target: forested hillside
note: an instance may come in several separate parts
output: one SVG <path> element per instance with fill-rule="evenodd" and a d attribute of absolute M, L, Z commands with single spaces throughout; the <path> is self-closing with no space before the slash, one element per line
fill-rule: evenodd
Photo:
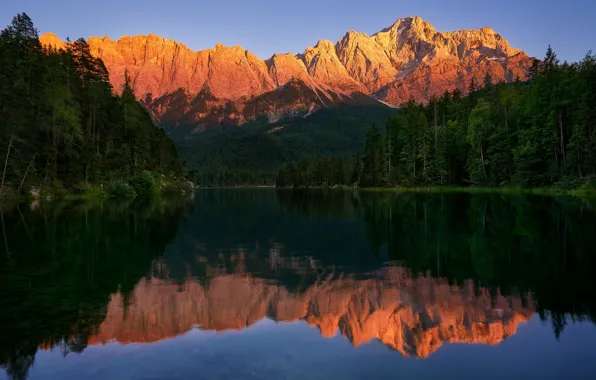
<path fill-rule="evenodd" d="M 24 194 L 32 187 L 41 188 L 78 189 L 87 187 L 91 184 L 117 179 L 126 179 L 147 170 L 174 177 L 183 175 L 183 167 L 173 143 L 137 101 L 127 78 L 122 89 L 112 89 L 105 66 L 101 60 L 92 56 L 85 40 L 81 39 L 68 43 L 65 49 L 58 50 L 42 47 L 31 19 L 24 13 L 16 16 L 10 25 L 0 32 L 0 142 L 2 179 L 0 195 Z"/>
<path fill-rule="evenodd" d="M 402 106 L 399 115 L 388 119 L 383 132 L 374 124 L 367 133 L 364 153 L 353 170 L 358 176 L 343 176 L 343 183 L 330 178 L 341 178 L 338 167 L 329 166 L 324 159 L 308 159 L 283 167 L 278 176 L 278 186 L 313 185 L 359 182 L 364 187 L 378 186 L 459 185 L 490 186 L 553 187 L 564 190 L 595 187 L 596 173 L 596 57 L 589 52 L 580 63 L 560 63 L 550 46 L 544 59 L 535 61 L 531 69 L 529 82 L 523 84 L 519 79 L 512 84 L 496 83 L 487 75 L 482 86 L 471 83 L 466 98 L 458 90 L 433 99 L 426 106 L 410 101 Z"/>
<path fill-rule="evenodd" d="M 195 172 L 197 183 L 201 186 L 268 185 L 274 185 L 277 171 L 283 164 L 297 161 L 304 157 L 319 156 L 332 156 L 352 167 L 355 158 L 362 153 L 366 131 L 373 122 L 382 123 L 397 112 L 397 110 L 378 103 L 359 106 L 352 105 L 320 110 L 307 117 L 294 117 L 271 124 L 259 120 L 240 126 L 209 128 L 186 137 L 181 133 L 175 138 L 180 154 Z M 180 127 L 172 128 L 172 133 Z"/>

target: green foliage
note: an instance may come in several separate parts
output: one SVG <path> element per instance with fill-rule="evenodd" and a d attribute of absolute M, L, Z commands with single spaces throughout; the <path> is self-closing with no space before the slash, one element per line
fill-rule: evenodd
<path fill-rule="evenodd" d="M 399 114 L 387 120 L 385 136 L 381 136 L 375 128 L 371 128 L 366 136 L 365 151 L 361 162 L 352 168 L 357 173 L 361 185 L 366 187 L 397 186 L 417 187 L 422 186 L 462 186 L 548 188 L 561 192 L 589 193 L 596 174 L 596 131 L 594 124 L 596 117 L 596 56 L 589 54 L 578 64 L 560 63 L 550 47 L 543 61 L 537 61 L 532 68 L 530 83 L 523 84 L 518 80 L 510 84 L 501 83 L 493 84 L 489 74 L 484 78 L 484 87 L 479 89 L 474 81 L 470 84 L 468 97 L 462 98 L 460 91 L 447 92 L 440 97 L 432 97 L 427 105 L 417 104 L 412 100 L 402 105 Z"/>
<path fill-rule="evenodd" d="M 177 183 L 163 182 L 160 188 L 161 193 L 165 196 L 170 196 L 177 195 L 181 194 L 181 193 L 183 189 Z"/>
<path fill-rule="evenodd" d="M 75 184 L 71 187 L 71 191 L 75 194 L 84 194 L 92 190 L 92 186 L 87 182 L 86 181 L 82 181 L 80 182 Z"/>
<path fill-rule="evenodd" d="M 169 176 L 183 177 L 184 170 L 173 143 L 161 128 L 157 127 L 150 116 L 136 100 L 129 81 L 126 81 L 121 96 L 115 96 L 108 78 L 108 73 L 102 61 L 92 56 L 88 45 L 83 38 L 70 42 L 63 51 L 41 46 L 33 23 L 26 14 L 18 14 L 8 27 L 0 32 L 0 133 L 0 155 L 6 168 L 0 191 L 0 196 L 10 188 L 25 195 L 32 186 L 45 188 L 47 192 L 62 193 L 51 184 L 57 179 L 66 191 L 82 193 L 81 183 L 97 183 L 119 178 L 129 178 L 146 170 L 165 173 Z"/>
<path fill-rule="evenodd" d="M 174 238 L 184 211 L 180 204 L 144 203 L 119 202 L 126 207 L 118 207 L 115 200 L 94 204 L 87 202 L 59 202 L 43 203 L 36 209 L 22 205 L 13 207 L 4 205 L 3 218 L 8 243 L 0 248 L 0 297 L 3 301 L 0 322 L 4 327 L 0 348 L 0 368 L 7 373 L 8 378 L 26 379 L 35 361 L 35 354 L 39 347 L 54 346 L 63 353 L 80 352 L 86 348 L 89 340 L 98 330 L 100 324 L 106 317 L 107 303 L 111 295 L 119 291 L 125 300 L 141 278 L 145 275 L 153 260 L 164 253 L 165 246 Z"/>
<path fill-rule="evenodd" d="M 490 163 L 485 156 L 486 147 L 488 140 L 488 136 L 492 133 L 493 126 L 490 120 L 491 112 L 490 106 L 485 100 L 481 98 L 472 110 L 468 119 L 468 128 L 467 139 L 470 146 L 470 152 L 468 155 L 468 171 L 470 174 L 471 183 L 476 184 L 485 184 L 489 181 L 485 170 Z"/>
<path fill-rule="evenodd" d="M 165 181 L 160 184 L 159 192 L 163 197 L 178 196 L 188 194 L 194 190 L 194 183 L 187 181 L 188 182 L 174 181 Z"/>
<path fill-rule="evenodd" d="M 325 187 L 349 183 L 350 179 L 352 164 L 350 157 L 319 156 L 321 157 L 304 157 L 296 164 L 290 163 L 282 166 L 277 174 L 276 183 L 276 187 Z"/>
<path fill-rule="evenodd" d="M 330 109 L 322 109 L 305 118 L 301 117 L 281 120 L 273 124 L 257 120 L 238 127 L 211 128 L 188 135 L 179 133 L 178 146 L 181 155 L 195 171 L 197 183 L 202 186 L 274 185 L 276 181 L 276 173 L 291 163 L 296 164 L 303 156 L 315 161 L 319 157 L 336 157 L 347 158 L 350 166 L 355 155 L 362 152 L 366 131 L 373 121 L 380 125 L 391 115 L 395 114 L 396 110 L 379 104 L 357 107 L 346 106 Z M 179 126 L 168 129 L 172 133 L 181 130 Z"/>
<path fill-rule="evenodd" d="M 147 198 L 155 196 L 155 186 L 154 175 L 148 171 L 144 171 L 138 174 L 130 180 L 130 185 L 133 189 L 137 197 Z"/>
<path fill-rule="evenodd" d="M 135 196 L 135 192 L 134 188 L 125 181 L 121 180 L 114 180 L 109 183 L 107 192 L 110 197 L 121 198 L 131 198 Z"/>
<path fill-rule="evenodd" d="M 64 186 L 62 182 L 58 179 L 54 179 L 52 182 L 44 184 L 41 188 L 40 192 L 40 196 L 42 200 L 49 200 L 63 197 L 68 194 L 68 190 Z"/>
<path fill-rule="evenodd" d="M 364 151 L 360 181 L 360 186 L 372 186 L 383 182 L 384 152 L 384 144 L 383 139 L 375 123 L 372 124 L 367 133 Z"/>

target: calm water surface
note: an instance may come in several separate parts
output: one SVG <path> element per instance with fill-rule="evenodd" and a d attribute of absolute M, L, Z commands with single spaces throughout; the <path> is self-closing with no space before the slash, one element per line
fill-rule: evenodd
<path fill-rule="evenodd" d="M 427 379 L 439 378 L 476 379 L 596 379 L 596 210 L 591 202 L 545 197 L 375 194 L 334 191 L 203 190 L 187 200 L 147 203 L 64 204 L 3 206 L 0 255 L 0 378 L 31 379 Z"/>

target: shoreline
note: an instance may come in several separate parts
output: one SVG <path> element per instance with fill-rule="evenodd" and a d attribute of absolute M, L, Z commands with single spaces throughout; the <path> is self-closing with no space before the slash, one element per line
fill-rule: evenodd
<path fill-rule="evenodd" d="M 46 190 L 42 189 L 34 193 L 30 192 L 23 194 L 17 194 L 9 189 L 4 195 L 0 196 L 0 206 L 7 204 L 34 202 L 77 201 L 87 201 L 91 202 L 115 199 L 126 199 L 133 200 L 139 198 L 144 198 L 167 197 L 180 195 L 183 196 L 188 193 L 196 191 L 195 187 L 184 182 L 179 181 L 171 182 L 160 182 L 144 183 L 137 193 L 130 183 L 128 183 L 133 179 L 126 181 L 113 181 L 112 184 L 90 185 L 87 189 L 80 191 L 62 188 L 58 189 L 50 188 Z M 114 183 L 114 189 L 109 188 Z"/>
<path fill-rule="evenodd" d="M 433 186 L 399 187 L 362 187 L 354 188 L 350 186 L 343 185 L 339 185 L 334 187 L 322 187 L 318 186 L 312 187 L 302 187 L 296 188 L 290 187 L 276 188 L 281 190 L 286 189 L 309 190 L 307 189 L 332 190 L 347 190 L 369 192 L 385 192 L 404 193 L 455 194 L 459 193 L 476 194 L 498 194 L 521 195 L 537 195 L 560 196 L 569 196 L 581 198 L 592 197 L 596 197 L 596 190 L 586 190 L 580 189 L 566 190 L 550 188 L 532 188 L 510 187 L 475 187 L 453 186 Z"/>
<path fill-rule="evenodd" d="M 570 190 L 565 190 L 549 188 L 528 188 L 506 187 L 467 187 L 455 186 L 451 187 L 431 186 L 423 186 L 421 187 L 389 187 L 385 188 L 381 187 L 361 188 L 357 190 L 365 191 L 416 193 L 456 193 L 479 194 L 496 194 L 525 195 L 538 195 L 561 196 L 587 197 L 596 196 L 596 191 L 592 190 L 590 191 L 578 189 Z"/>
<path fill-rule="evenodd" d="M 260 188 L 267 189 L 274 189 L 278 188 L 274 185 L 240 185 L 238 186 L 195 186 L 196 191 L 197 190 L 218 189 L 262 189 Z"/>
<path fill-rule="evenodd" d="M 224 186 L 202 187 L 198 186 L 194 187 L 193 191 L 200 190 L 246 190 L 257 189 L 280 190 L 318 190 L 375 192 L 384 193 L 415 193 L 438 194 L 491 194 L 524 195 L 567 196 L 569 197 L 584 198 L 596 197 L 596 190 L 584 190 L 580 189 L 566 190 L 547 188 L 490 187 L 439 186 L 395 187 L 359 187 L 355 188 L 345 185 L 340 185 L 328 187 L 319 186 L 303 187 L 277 187 L 273 185 L 244 185 L 240 186 Z M 49 198 L 25 196 L 26 195 L 16 196 L 0 197 L 0 205 L 24 202 L 32 202 L 39 201 L 43 202 L 64 201 L 100 201 L 118 198 L 130 198 L 128 197 L 118 197 L 110 196 L 106 191 L 92 191 L 84 193 L 69 193 L 58 196 L 54 195 Z"/>

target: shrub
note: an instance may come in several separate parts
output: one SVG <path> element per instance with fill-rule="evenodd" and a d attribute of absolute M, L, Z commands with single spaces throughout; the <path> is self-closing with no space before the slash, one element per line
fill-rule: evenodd
<path fill-rule="evenodd" d="M 160 189 L 162 195 L 166 196 L 175 195 L 179 195 L 181 194 L 181 190 L 177 183 L 171 183 L 165 182 L 161 184 Z"/>
<path fill-rule="evenodd" d="M 189 193 L 195 190 L 195 185 L 193 182 L 186 180 L 180 184 L 180 189 L 185 193 Z"/>
<path fill-rule="evenodd" d="M 132 186 L 130 186 L 127 182 L 120 180 L 116 180 L 109 183 L 108 188 L 108 195 L 111 197 L 126 198 L 135 196 L 135 192 Z"/>
<path fill-rule="evenodd" d="M 61 198 L 69 194 L 60 180 L 55 179 L 49 183 L 45 183 L 40 190 L 40 195 L 41 199 L 46 200 L 50 200 L 56 198 Z"/>
<path fill-rule="evenodd" d="M 68 190 L 66 189 L 61 181 L 55 178 L 52 182 L 51 187 L 51 192 L 57 197 L 62 197 L 67 195 L 68 194 Z"/>
<path fill-rule="evenodd" d="M 596 178 L 587 178 L 589 179 L 583 181 L 585 182 L 575 190 L 574 193 L 580 195 L 591 195 L 596 194 Z"/>
<path fill-rule="evenodd" d="M 191 193 L 194 189 L 194 184 L 188 181 L 186 182 L 163 182 L 160 187 L 160 193 L 165 196 L 172 196 L 176 195 L 178 196 L 187 194 Z"/>
<path fill-rule="evenodd" d="M 85 181 L 82 181 L 76 184 L 71 187 L 71 191 L 76 194 L 83 194 L 89 192 L 91 189 L 91 187 L 89 183 Z"/>
<path fill-rule="evenodd" d="M 131 179 L 130 184 L 138 197 L 149 198 L 155 196 L 155 190 L 154 177 L 152 173 L 148 171 L 144 171 Z"/>

